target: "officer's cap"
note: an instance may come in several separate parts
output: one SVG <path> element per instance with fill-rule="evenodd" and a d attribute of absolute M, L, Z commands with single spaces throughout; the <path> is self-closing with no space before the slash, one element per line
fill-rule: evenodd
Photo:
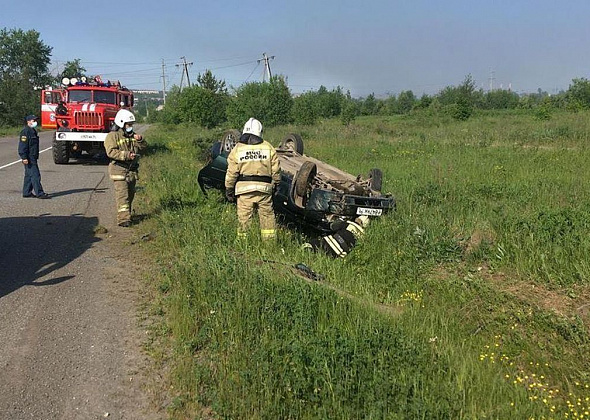
<path fill-rule="evenodd" d="M 38 118 L 37 116 L 30 114 L 32 115 L 28 115 L 25 117 L 25 121 L 37 120 Z"/>

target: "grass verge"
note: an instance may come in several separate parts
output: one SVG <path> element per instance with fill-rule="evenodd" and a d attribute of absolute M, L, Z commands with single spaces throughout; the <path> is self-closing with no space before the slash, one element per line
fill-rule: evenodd
<path fill-rule="evenodd" d="M 344 129 L 336 120 L 309 127 L 278 127 L 264 132 L 276 145 L 287 132 L 301 132 L 307 153 L 353 173 L 366 173 L 375 166 L 384 170 L 384 190 L 397 195 L 398 211 L 373 223 L 359 245 L 346 260 L 335 260 L 301 251 L 302 234 L 282 228 L 276 245 L 263 245 L 255 235 L 242 243 L 235 242 L 235 207 L 225 203 L 220 193 L 212 191 L 207 199 L 199 190 L 195 179 L 206 149 L 222 133 L 185 126 L 153 128 L 149 134 L 150 154 L 144 161 L 140 211 L 150 215 L 141 225 L 155 236 L 145 247 L 154 257 L 159 298 L 154 306 L 165 319 L 158 332 L 169 340 L 170 379 L 175 397 L 169 406 L 170 418 L 219 417 L 246 418 L 587 418 L 590 407 L 589 321 L 588 298 L 590 231 L 589 172 L 581 170 L 589 159 L 587 140 L 590 127 L 588 114 L 557 114 L 549 121 L 540 122 L 525 113 L 492 113 L 460 122 L 423 116 L 362 118 Z M 297 276 L 289 266 L 300 261 L 326 276 L 323 282 L 311 283 Z"/>

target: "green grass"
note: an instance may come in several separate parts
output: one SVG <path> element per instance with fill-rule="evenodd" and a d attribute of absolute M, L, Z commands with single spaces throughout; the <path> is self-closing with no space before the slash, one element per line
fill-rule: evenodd
<path fill-rule="evenodd" d="M 0 126 L 0 137 L 5 137 L 12 136 L 15 138 L 15 142 L 18 138 L 19 134 L 22 129 L 22 127 L 10 127 Z"/>
<path fill-rule="evenodd" d="M 15 145 L 19 137 L 19 134 L 23 128 L 23 126 L 8 127 L 4 126 L 0 126 L 0 137 L 13 137 L 15 140 Z M 40 124 L 39 122 L 39 127 L 37 127 L 37 132 L 47 131 L 40 128 Z"/>
<path fill-rule="evenodd" d="M 345 418 L 476 419 L 581 418 L 590 405 L 589 314 L 586 306 L 590 293 L 590 229 L 589 152 L 590 114 L 554 114 L 551 120 L 542 122 L 525 113 L 482 113 L 463 123 L 426 115 L 360 118 L 347 128 L 335 120 L 308 127 L 285 126 L 265 130 L 265 137 L 276 145 L 287 132 L 302 133 L 307 153 L 355 174 L 366 174 L 374 166 L 384 170 L 384 191 L 395 194 L 398 204 L 397 211 L 372 223 L 357 247 L 344 261 L 302 251 L 303 235 L 295 231 L 282 228 L 277 244 L 262 244 L 254 233 L 245 244 L 234 241 L 237 225 L 234 207 L 224 202 L 220 193 L 212 191 L 207 199 L 198 189 L 196 178 L 204 151 L 222 133 L 185 126 L 152 128 L 149 137 L 151 152 L 142 165 L 144 191 L 139 196 L 140 210 L 151 215 L 142 227 L 156 232 L 156 239 L 144 245 L 154 257 L 159 300 L 155 304 L 166 320 L 160 331 L 169 338 L 173 403 L 169 405 L 170 418 Z M 296 275 L 288 266 L 301 261 L 326 276 L 324 282 L 312 283 Z"/>

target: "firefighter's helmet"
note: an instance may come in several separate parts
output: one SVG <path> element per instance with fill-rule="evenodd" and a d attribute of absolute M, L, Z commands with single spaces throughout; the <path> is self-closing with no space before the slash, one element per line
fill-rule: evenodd
<path fill-rule="evenodd" d="M 115 123 L 118 127 L 123 128 L 126 122 L 127 123 L 135 122 L 135 118 L 133 113 L 127 110 L 123 109 L 122 109 L 117 112 L 117 113 L 115 117 Z"/>
<path fill-rule="evenodd" d="M 244 126 L 243 130 L 243 134 L 252 134 L 261 138 L 262 138 L 263 134 L 263 128 L 262 124 L 258 120 L 254 118 L 250 118 L 246 123 Z"/>

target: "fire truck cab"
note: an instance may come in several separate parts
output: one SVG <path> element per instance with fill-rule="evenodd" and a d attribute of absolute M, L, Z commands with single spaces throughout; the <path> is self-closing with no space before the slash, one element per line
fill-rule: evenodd
<path fill-rule="evenodd" d="M 56 164 L 66 164 L 71 157 L 78 157 L 84 152 L 93 155 L 104 151 L 104 141 L 109 131 L 115 129 L 114 120 L 116 113 L 121 109 L 127 109 L 132 110 L 134 99 L 132 92 L 117 81 L 103 83 L 99 76 L 89 81 L 83 77 L 79 80 L 75 78 L 66 78 L 62 80 L 63 88 L 42 90 L 42 103 L 41 122 L 43 128 L 56 130 L 53 145 L 53 159 Z"/>
<path fill-rule="evenodd" d="M 58 104 L 63 101 L 63 99 L 65 92 L 63 89 L 50 89 L 52 88 L 44 90 L 41 99 L 41 122 L 42 128 L 47 129 L 57 129 L 56 117 L 56 113 L 55 112 Z"/>

